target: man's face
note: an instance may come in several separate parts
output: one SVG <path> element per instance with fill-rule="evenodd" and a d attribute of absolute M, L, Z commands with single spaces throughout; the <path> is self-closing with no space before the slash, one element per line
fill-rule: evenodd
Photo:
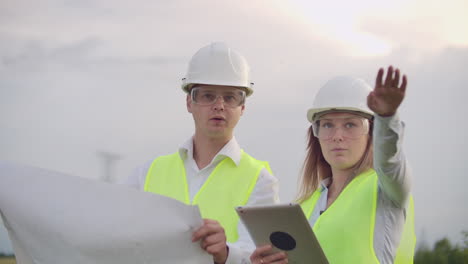
<path fill-rule="evenodd" d="M 195 124 L 196 134 L 201 136 L 205 136 L 209 138 L 222 138 L 229 139 L 233 136 L 233 131 L 245 109 L 244 101 L 246 93 L 239 88 L 229 86 L 207 85 L 199 85 L 191 89 L 191 93 L 187 97 L 187 109 L 193 116 Z"/>

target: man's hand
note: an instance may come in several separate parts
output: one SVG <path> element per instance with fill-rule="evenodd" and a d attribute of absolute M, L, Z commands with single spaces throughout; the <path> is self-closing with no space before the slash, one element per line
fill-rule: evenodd
<path fill-rule="evenodd" d="M 226 244 L 226 236 L 223 227 L 215 220 L 208 219 L 204 219 L 204 225 L 192 234 L 192 242 L 199 241 L 202 248 L 207 252 L 213 256 L 213 259 L 216 264 L 223 264 L 226 262 L 228 255 L 228 248 Z"/>
<path fill-rule="evenodd" d="M 399 87 L 400 77 L 400 72 L 398 68 L 394 71 L 392 66 L 389 66 L 386 77 L 383 83 L 384 68 L 379 69 L 377 76 L 374 90 L 370 92 L 367 98 L 367 103 L 370 109 L 377 114 L 381 116 L 391 116 L 395 114 L 399 106 L 405 97 L 405 93 L 407 84 L 407 79 L 405 75 L 403 75 L 402 82 Z"/>

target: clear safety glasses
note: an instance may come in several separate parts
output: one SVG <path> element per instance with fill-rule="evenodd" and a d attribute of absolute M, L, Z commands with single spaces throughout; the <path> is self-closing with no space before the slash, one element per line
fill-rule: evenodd
<path fill-rule="evenodd" d="M 359 138 L 369 132 L 369 121 L 367 118 L 353 117 L 344 117 L 342 118 L 322 118 L 315 120 L 312 124 L 314 136 L 320 139 L 325 140 L 331 139 L 339 129 L 343 138 L 355 139 Z"/>
<path fill-rule="evenodd" d="M 224 89 L 205 87 L 196 87 L 191 90 L 191 97 L 193 102 L 200 105 L 211 105 L 217 102 L 218 98 L 222 98 L 224 105 L 234 108 L 243 105 L 245 101 L 246 95 L 245 91 L 238 89 L 234 88 L 230 89 Z"/>

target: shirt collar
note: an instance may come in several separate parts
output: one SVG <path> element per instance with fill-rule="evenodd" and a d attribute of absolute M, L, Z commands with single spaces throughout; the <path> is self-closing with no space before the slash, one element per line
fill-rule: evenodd
<path fill-rule="evenodd" d="M 222 159 L 226 157 L 230 158 L 238 167 L 241 157 L 241 153 L 242 151 L 235 137 L 234 137 L 226 143 L 223 147 L 215 156 L 212 160 Z M 186 141 L 179 147 L 179 154 L 182 160 L 186 160 L 190 156 L 193 160 L 193 136 Z"/>
<path fill-rule="evenodd" d="M 327 190 L 330 183 L 331 183 L 331 179 L 333 178 L 330 177 L 326 177 L 328 178 L 323 179 L 320 183 L 321 190 L 319 191 L 323 192 L 326 188 Z"/>

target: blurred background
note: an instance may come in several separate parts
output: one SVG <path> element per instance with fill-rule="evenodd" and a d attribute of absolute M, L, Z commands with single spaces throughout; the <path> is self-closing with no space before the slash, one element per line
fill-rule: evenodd
<path fill-rule="evenodd" d="M 251 65 L 255 92 L 247 101 L 246 110 L 236 130 L 236 138 L 247 152 L 257 158 L 269 161 L 274 173 L 280 180 L 280 198 L 285 203 L 295 198 L 298 177 L 305 152 L 308 123 L 305 116 L 316 92 L 327 80 L 337 75 L 350 75 L 362 78 L 373 84 L 378 67 L 398 66 L 409 78 L 408 94 L 399 113 L 406 124 L 404 150 L 412 168 L 418 247 L 430 247 L 444 237 L 454 245 L 463 245 L 466 239 L 462 232 L 468 229 L 467 157 L 468 142 L 465 137 L 468 125 L 465 119 L 468 75 L 468 0 L 399 0 L 391 1 L 367 0 L 343 1 L 269 0 L 231 1 L 199 0 L 195 1 L 53 0 L 32 1 L 22 0 L 0 0 L 0 160 L 12 161 L 112 183 L 129 175 L 132 169 L 157 156 L 174 152 L 193 132 L 193 122 L 185 106 L 185 95 L 179 87 L 190 58 L 197 50 L 213 41 L 224 41 L 244 55 Z M 8 255 L 13 253 L 6 230 L 0 225 L 0 254 Z M 451 123 L 461 123 L 461 128 L 448 128 Z"/>

